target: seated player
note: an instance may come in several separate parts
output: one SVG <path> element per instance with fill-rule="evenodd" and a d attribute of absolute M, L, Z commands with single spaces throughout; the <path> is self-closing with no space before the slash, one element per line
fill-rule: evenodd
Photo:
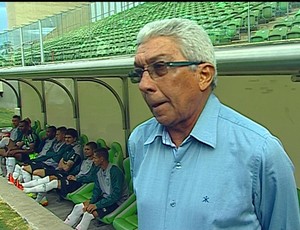
<path fill-rule="evenodd" d="M 67 217 L 64 222 L 68 225 L 72 226 L 76 224 L 82 215 L 80 223 L 76 227 L 76 229 L 87 230 L 91 220 L 97 217 L 101 218 L 106 215 L 113 211 L 128 198 L 128 187 L 123 173 L 121 169 L 117 166 L 109 163 L 108 150 L 105 148 L 99 148 L 94 151 L 94 164 L 100 167 L 94 179 L 95 185 L 93 190 L 93 194 L 91 199 L 79 204 L 75 205 L 72 211 Z"/>
<path fill-rule="evenodd" d="M 21 141 L 16 142 L 14 145 L 8 145 L 6 149 L 0 149 L 0 156 L 7 157 L 6 162 L 7 173 L 7 177 L 13 173 L 15 166 L 17 161 L 24 163 L 25 163 L 31 160 L 30 159 L 29 155 L 35 152 L 39 143 L 39 137 L 34 133 L 32 131 L 29 124 L 27 120 L 22 120 L 19 124 L 19 128 L 22 132 L 22 136 Z"/>
<path fill-rule="evenodd" d="M 85 183 L 93 182 L 93 178 L 99 169 L 100 168 L 93 163 L 94 154 L 94 150 L 98 147 L 97 146 L 96 142 L 88 142 L 84 147 L 85 158 L 79 166 L 81 166 L 77 168 L 80 169 L 74 174 L 62 177 L 54 175 L 47 176 L 43 178 L 37 180 L 33 180 L 23 184 L 25 193 L 36 192 L 45 192 L 49 191 L 53 189 L 57 189 L 58 194 L 62 197 L 66 197 L 67 194 L 74 191 L 80 187 Z"/>

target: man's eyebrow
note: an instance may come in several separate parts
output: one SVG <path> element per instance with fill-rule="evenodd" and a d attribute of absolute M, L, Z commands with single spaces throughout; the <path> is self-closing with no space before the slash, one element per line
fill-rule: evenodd
<path fill-rule="evenodd" d="M 158 61 L 158 59 L 167 58 L 171 55 L 161 54 L 159 54 L 159 55 L 152 57 L 148 60 L 146 60 L 146 63 L 150 64 L 154 63 Z M 137 67 L 143 67 L 143 66 L 138 64 L 135 62 L 134 61 L 134 66 Z"/>

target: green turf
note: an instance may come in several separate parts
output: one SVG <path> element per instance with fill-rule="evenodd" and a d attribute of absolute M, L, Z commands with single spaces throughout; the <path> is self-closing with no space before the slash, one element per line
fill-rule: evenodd
<path fill-rule="evenodd" d="M 5 201 L 0 200 L 0 229 L 3 230 L 31 230 L 30 226 L 29 225 L 22 217 L 18 215 L 18 213 L 13 210 L 9 205 L 4 202 Z"/>

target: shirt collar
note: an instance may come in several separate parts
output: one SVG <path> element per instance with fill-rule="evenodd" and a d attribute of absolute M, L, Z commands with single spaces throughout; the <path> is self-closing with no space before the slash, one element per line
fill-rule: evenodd
<path fill-rule="evenodd" d="M 220 102 L 216 96 L 212 93 L 211 93 L 202 112 L 195 125 L 190 135 L 199 141 L 211 146 L 211 147 L 215 148 L 217 139 L 217 128 L 218 118 L 220 107 Z M 154 131 L 148 138 L 145 142 L 146 145 L 152 143 L 156 137 L 160 136 L 161 137 L 167 137 L 166 131 L 164 127 L 159 123 L 157 121 L 153 123 L 157 126 L 154 129 Z M 152 118 L 150 119 L 154 119 L 156 118 Z"/>
<path fill-rule="evenodd" d="M 159 123 L 157 121 L 154 117 L 149 120 L 153 120 L 153 124 L 154 123 L 156 127 L 153 129 L 154 131 L 147 139 L 145 142 L 145 145 L 152 143 L 156 137 L 160 136 L 161 137 L 163 136 L 164 126 L 163 126 Z"/>
<path fill-rule="evenodd" d="M 199 141 L 211 146 L 211 147 L 215 148 L 217 140 L 217 129 L 218 119 L 220 107 L 220 102 L 216 96 L 212 93 L 211 93 L 202 112 L 195 125 L 190 135 L 191 136 L 192 136 Z"/>

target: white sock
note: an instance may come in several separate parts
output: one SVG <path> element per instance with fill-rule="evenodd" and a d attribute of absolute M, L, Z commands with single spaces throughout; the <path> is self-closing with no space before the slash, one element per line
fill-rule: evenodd
<path fill-rule="evenodd" d="M 48 183 L 50 180 L 49 176 L 43 177 L 45 178 L 40 178 L 39 176 L 33 175 L 33 179 L 30 181 L 23 183 L 22 184 L 23 187 L 33 187 L 41 184 Z"/>
<path fill-rule="evenodd" d="M 30 181 L 36 181 L 42 179 L 42 177 L 36 175 L 32 175 L 32 180 Z"/>
<path fill-rule="evenodd" d="M 84 207 L 83 203 L 78 203 L 80 204 L 76 204 L 73 208 L 72 212 L 68 215 L 64 222 L 66 224 L 70 226 L 73 226 L 78 221 L 80 217 L 83 213 L 83 207 Z"/>
<path fill-rule="evenodd" d="M 22 173 L 20 173 L 17 179 L 20 183 L 23 182 L 23 177 Z"/>
<path fill-rule="evenodd" d="M 31 181 L 32 179 L 32 177 L 30 173 L 26 171 L 22 168 L 21 172 L 22 174 L 23 180 L 25 183 Z"/>
<path fill-rule="evenodd" d="M 18 179 L 18 178 L 21 173 L 22 168 L 21 167 L 19 164 L 16 164 L 13 172 L 13 177 L 15 180 Z"/>
<path fill-rule="evenodd" d="M 82 219 L 78 225 L 77 225 L 75 229 L 78 230 L 87 230 L 92 219 L 94 219 L 94 217 L 91 213 L 85 212 L 83 215 Z"/>
<path fill-rule="evenodd" d="M 13 173 L 16 163 L 16 159 L 13 157 L 7 157 L 6 162 L 7 174 Z"/>
<path fill-rule="evenodd" d="M 51 181 L 47 183 L 40 184 L 33 187 L 24 187 L 24 190 L 22 190 L 26 193 L 37 192 L 47 192 L 53 189 L 58 187 L 58 180 L 55 180 Z M 43 177 L 42 179 L 44 179 Z"/>
<path fill-rule="evenodd" d="M 9 137 L 3 137 L 0 142 L 0 148 L 3 148 L 9 144 Z"/>

